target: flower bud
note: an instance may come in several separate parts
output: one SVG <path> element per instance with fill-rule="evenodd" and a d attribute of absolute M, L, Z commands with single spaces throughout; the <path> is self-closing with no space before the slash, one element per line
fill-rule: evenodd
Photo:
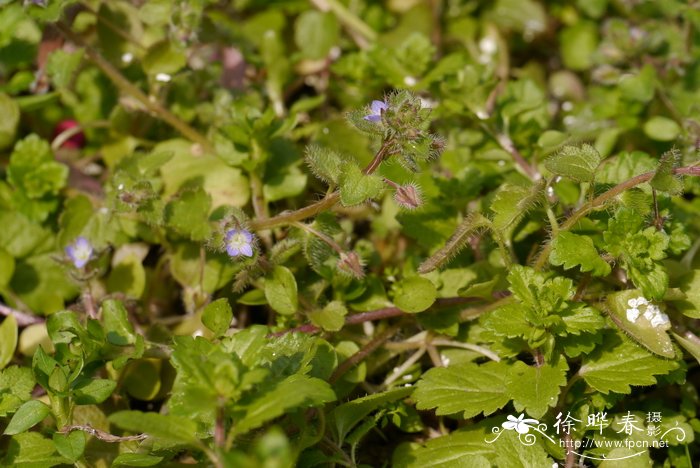
<path fill-rule="evenodd" d="M 352 252 L 344 252 L 340 254 L 340 258 L 337 265 L 339 269 L 349 274 L 358 279 L 364 278 L 364 271 L 359 257 L 356 252 L 350 251 Z"/>
<path fill-rule="evenodd" d="M 396 188 L 394 199 L 399 206 L 411 210 L 417 208 L 423 204 L 418 186 L 411 184 L 406 184 Z"/>

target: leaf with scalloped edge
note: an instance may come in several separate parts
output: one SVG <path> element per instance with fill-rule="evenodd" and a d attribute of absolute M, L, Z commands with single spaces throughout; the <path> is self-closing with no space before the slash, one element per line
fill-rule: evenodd
<path fill-rule="evenodd" d="M 589 182 L 593 180 L 597 169 L 602 159 L 597 150 L 592 146 L 588 144 L 584 144 L 579 147 L 570 145 L 563 147 L 560 152 L 552 156 L 545 161 L 545 167 L 554 174 L 570 178 L 578 182 Z"/>
<path fill-rule="evenodd" d="M 509 397 L 513 400 L 514 408 L 519 412 L 526 411 L 529 416 L 538 419 L 542 417 L 550 407 L 554 407 L 557 402 L 561 387 L 566 385 L 566 373 L 568 365 L 565 359 L 561 358 L 556 365 L 544 364 L 540 366 L 531 366 L 521 361 L 516 361 L 511 367 L 506 382 L 506 386 Z"/>
<path fill-rule="evenodd" d="M 578 373 L 591 387 L 603 393 L 613 392 L 627 394 L 632 392 L 631 386 L 649 386 L 657 383 L 656 375 L 664 375 L 678 368 L 679 362 L 658 357 L 633 342 L 618 335 L 607 335 L 603 341 L 603 345 L 599 347 L 590 354 L 584 357 L 582 365 Z"/>
<path fill-rule="evenodd" d="M 590 237 L 578 235 L 567 231 L 562 231 L 556 236 L 552 242 L 552 249 L 550 255 L 549 260 L 553 265 L 562 266 L 567 270 L 579 265 L 582 272 L 590 272 L 595 276 L 607 276 L 611 270 L 610 265 L 601 258 Z"/>
<path fill-rule="evenodd" d="M 417 409 L 422 410 L 436 408 L 436 415 L 445 415 L 461 413 L 463 418 L 470 418 L 479 414 L 489 415 L 507 404 L 510 399 L 506 391 L 506 383 L 509 367 L 505 362 L 489 362 L 480 366 L 474 363 L 462 363 L 447 367 L 439 367 L 433 368 L 426 372 L 418 383 L 413 396 L 417 403 Z"/>

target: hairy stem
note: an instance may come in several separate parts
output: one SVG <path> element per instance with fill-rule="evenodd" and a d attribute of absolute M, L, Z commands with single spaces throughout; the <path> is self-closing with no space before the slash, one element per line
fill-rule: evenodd
<path fill-rule="evenodd" d="M 579 220 L 592 211 L 602 206 L 607 202 L 625 191 L 636 186 L 649 181 L 654 177 L 657 171 L 650 171 L 627 180 L 617 185 L 583 205 L 580 209 L 575 212 L 560 226 L 560 230 L 564 231 L 573 227 Z M 534 266 L 536 270 L 542 269 L 547 261 L 552 247 L 549 241 L 543 248 L 535 261 Z M 700 176 L 700 166 L 688 166 L 679 168 L 673 170 L 673 174 L 683 175 Z"/>
<path fill-rule="evenodd" d="M 283 212 L 275 217 L 252 220 L 249 225 L 252 230 L 257 231 L 268 230 L 278 226 L 290 224 L 312 217 L 324 210 L 329 209 L 335 205 L 340 199 L 340 193 L 336 190 L 321 200 L 312 204 L 294 211 Z M 388 141 L 383 143 L 373 159 L 368 166 L 363 169 L 363 174 L 371 174 L 376 170 L 387 155 L 387 152 L 390 146 L 390 142 Z"/>

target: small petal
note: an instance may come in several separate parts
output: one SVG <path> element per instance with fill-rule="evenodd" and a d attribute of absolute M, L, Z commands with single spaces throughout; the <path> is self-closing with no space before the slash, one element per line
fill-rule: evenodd
<path fill-rule="evenodd" d="M 226 249 L 229 256 L 235 257 L 236 256 L 240 255 L 240 251 L 239 248 L 229 245 L 228 245 Z"/>
<path fill-rule="evenodd" d="M 664 313 L 658 313 L 652 318 L 651 323 L 652 327 L 657 328 L 657 327 L 661 327 L 670 323 L 669 316 Z"/>
<path fill-rule="evenodd" d="M 626 309 L 627 320 L 633 323 L 639 318 L 640 313 L 639 309 L 636 308 Z"/>
<path fill-rule="evenodd" d="M 388 107 L 388 105 L 383 101 L 377 100 L 373 100 L 370 107 L 373 114 L 379 114 L 382 112 L 380 111 L 385 111 Z"/>
<path fill-rule="evenodd" d="M 381 116 L 372 114 L 365 116 L 364 119 L 376 123 L 381 121 Z"/>
<path fill-rule="evenodd" d="M 508 421 L 503 423 L 502 422 L 502 427 L 507 430 L 512 430 L 516 428 L 517 427 L 517 423 L 515 422 Z"/>
<path fill-rule="evenodd" d="M 245 245 L 241 246 L 240 251 L 242 254 L 248 257 L 252 257 L 253 256 L 253 252 L 252 248 L 250 244 L 243 244 Z"/>

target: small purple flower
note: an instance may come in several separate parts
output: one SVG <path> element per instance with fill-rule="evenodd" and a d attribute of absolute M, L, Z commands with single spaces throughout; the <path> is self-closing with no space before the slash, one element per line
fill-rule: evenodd
<path fill-rule="evenodd" d="M 226 250 L 229 256 L 234 257 L 242 255 L 249 257 L 253 257 L 253 236 L 249 231 L 241 229 L 231 229 L 225 232 L 225 242 L 224 242 Z"/>
<path fill-rule="evenodd" d="M 377 123 L 381 121 L 381 117 L 383 112 L 384 112 L 388 109 L 388 105 L 386 102 L 378 100 L 373 100 L 370 107 L 372 112 L 363 119 L 373 122 Z"/>
<path fill-rule="evenodd" d="M 87 239 L 81 236 L 77 238 L 73 244 L 68 245 L 65 249 L 67 255 L 75 267 L 79 269 L 84 267 L 89 262 L 92 257 L 93 252 L 93 248 Z"/>

